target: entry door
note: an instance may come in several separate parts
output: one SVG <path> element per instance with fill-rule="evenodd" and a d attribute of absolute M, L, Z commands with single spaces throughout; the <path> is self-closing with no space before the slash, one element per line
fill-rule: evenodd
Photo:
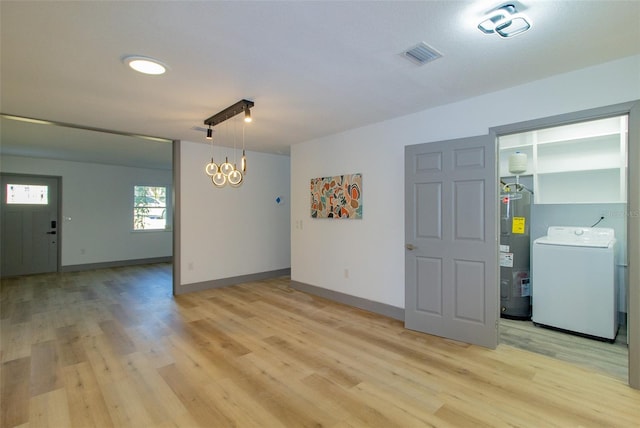
<path fill-rule="evenodd" d="M 405 147 L 405 273 L 405 326 L 410 329 L 492 348 L 497 347 L 498 329 L 498 264 L 497 211 L 496 152 L 495 143 L 488 135 Z"/>
<path fill-rule="evenodd" d="M 1 223 L 2 230 L 1 245 L 1 276 L 25 275 L 39 273 L 56 272 L 58 268 L 58 241 L 59 237 L 58 206 L 58 178 L 15 175 L 2 175 L 1 180 L 2 184 Z"/>

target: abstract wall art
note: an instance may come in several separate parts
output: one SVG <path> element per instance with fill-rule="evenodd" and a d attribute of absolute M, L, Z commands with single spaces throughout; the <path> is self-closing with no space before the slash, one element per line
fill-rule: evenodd
<path fill-rule="evenodd" d="M 362 174 L 358 173 L 356 174 L 348 174 L 329 177 L 311 178 L 310 193 L 311 191 L 311 218 L 318 218 L 349 219 L 362 219 Z"/>

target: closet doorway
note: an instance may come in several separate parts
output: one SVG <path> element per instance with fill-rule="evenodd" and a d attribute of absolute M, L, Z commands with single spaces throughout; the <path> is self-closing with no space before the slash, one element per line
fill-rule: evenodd
<path fill-rule="evenodd" d="M 529 216 L 526 220 L 530 241 L 528 250 L 531 264 L 526 276 L 521 273 L 518 278 L 527 280 L 517 284 L 512 280 L 509 286 L 517 287 L 519 295 L 511 290 L 501 290 L 501 308 L 504 312 L 505 299 L 523 299 L 535 295 L 536 286 L 533 271 L 534 257 L 530 257 L 534 241 L 546 235 L 548 227 L 557 226 L 610 228 L 614 230 L 619 252 L 615 259 L 615 299 L 618 328 L 614 343 L 586 338 L 577 334 L 569 334 L 561 328 L 547 328 L 534 324 L 535 318 L 518 311 L 515 316 L 501 317 L 499 339 L 500 343 L 551 356 L 602 371 L 616 378 L 624 379 L 637 388 L 640 381 L 638 373 L 639 360 L 637 339 L 628 334 L 628 329 L 634 330 L 638 310 L 637 297 L 639 292 L 637 278 L 639 267 L 628 261 L 638 260 L 638 217 L 631 214 L 637 211 L 639 186 L 637 177 L 640 162 L 638 158 L 639 144 L 637 132 L 638 102 L 500 127 L 490 130 L 498 143 L 499 174 L 502 185 L 515 182 L 533 192 Z M 521 168 L 516 175 L 509 172 L 509 157 L 517 152 L 521 163 L 524 153 L 526 160 L 526 168 Z M 515 258 L 508 247 L 501 245 L 500 270 Z M 572 302 L 566 302 L 567 306 L 579 305 L 580 298 Z M 529 301 L 535 306 L 535 297 Z"/>

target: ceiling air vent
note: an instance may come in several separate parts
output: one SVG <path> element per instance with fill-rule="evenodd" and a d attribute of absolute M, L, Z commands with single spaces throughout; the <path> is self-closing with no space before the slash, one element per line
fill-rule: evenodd
<path fill-rule="evenodd" d="M 439 58 L 443 55 L 425 43 L 423 41 L 417 45 L 404 52 L 403 51 L 403 56 L 416 63 L 422 65 Z"/>

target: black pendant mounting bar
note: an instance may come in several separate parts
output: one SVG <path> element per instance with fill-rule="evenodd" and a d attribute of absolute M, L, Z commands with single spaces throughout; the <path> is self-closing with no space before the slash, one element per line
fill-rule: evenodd
<path fill-rule="evenodd" d="M 204 125 L 214 126 L 227 120 L 238 114 L 242 113 L 254 106 L 254 102 L 244 99 L 215 114 L 204 121 Z"/>

